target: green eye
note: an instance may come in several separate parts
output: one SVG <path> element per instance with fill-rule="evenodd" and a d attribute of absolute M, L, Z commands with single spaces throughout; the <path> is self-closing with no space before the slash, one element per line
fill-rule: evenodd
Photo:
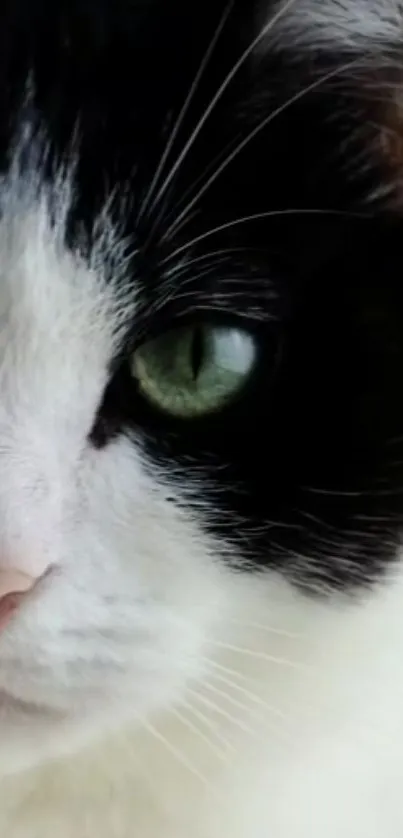
<path fill-rule="evenodd" d="M 175 329 L 141 346 L 133 355 L 131 369 L 141 392 L 148 400 L 163 411 L 182 418 L 195 418 L 222 409 L 237 396 L 253 371 L 256 360 L 256 342 L 251 335 L 240 329 L 207 325 L 198 325 Z"/>

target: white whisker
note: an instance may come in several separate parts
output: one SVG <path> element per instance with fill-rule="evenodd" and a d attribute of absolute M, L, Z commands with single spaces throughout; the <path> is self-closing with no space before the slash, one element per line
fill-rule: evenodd
<path fill-rule="evenodd" d="M 256 736 L 256 731 L 242 720 L 236 717 L 230 713 L 213 700 L 210 698 L 195 690 L 188 688 L 188 692 L 198 701 L 203 704 L 215 713 L 226 719 L 231 725 L 234 725 L 247 734 L 251 736 Z"/>
<path fill-rule="evenodd" d="M 241 627 L 249 628 L 259 630 L 277 636 L 293 639 L 299 639 L 303 636 L 299 633 L 295 633 L 287 631 L 283 629 L 275 628 L 269 625 L 260 623 L 233 619 L 228 620 L 232 623 Z"/>
<path fill-rule="evenodd" d="M 157 168 L 139 212 L 139 217 L 142 217 L 152 197 L 174 144 L 179 131 L 182 125 L 195 94 L 213 53 L 222 31 L 228 19 L 234 4 L 234 0 L 230 0 L 226 7 L 211 41 L 203 58 L 185 101 L 179 114 L 172 131 L 168 139 L 165 149 L 159 162 Z M 165 193 L 165 182 L 161 188 L 161 195 Z"/>
<path fill-rule="evenodd" d="M 273 111 L 264 119 L 251 131 L 247 135 L 224 160 L 217 168 L 178 216 L 171 226 L 165 231 L 162 241 L 169 240 L 175 232 L 176 228 L 210 187 L 230 164 L 256 136 L 278 117 L 308 94 L 321 86 L 333 78 L 340 75 L 344 72 L 352 67 L 357 65 L 358 58 L 344 65 L 340 68 L 334 69 L 305 87 L 292 96 L 284 103 Z"/>
<path fill-rule="evenodd" d="M 263 28 L 235 64 L 222 83 L 203 114 L 178 157 L 166 179 L 163 186 L 158 192 L 151 206 L 150 211 L 152 211 L 162 198 L 203 128 L 210 115 L 221 98 L 238 72 L 258 45 L 270 32 L 291 6 L 295 4 L 296 0 L 288 0 L 273 16 Z"/>
<path fill-rule="evenodd" d="M 210 791 L 214 791 L 211 787 L 211 785 L 207 779 L 188 759 L 183 753 L 179 750 L 148 721 L 142 718 L 142 725 L 150 734 L 152 736 L 165 747 L 168 752 L 185 768 L 205 785 Z"/>
<path fill-rule="evenodd" d="M 223 641 L 214 640 L 212 641 L 214 645 L 225 650 L 250 657 L 259 660 L 278 666 L 282 666 L 301 671 L 310 671 L 308 666 L 290 660 L 269 655 L 267 653 L 254 649 L 250 649 L 227 643 Z"/>
<path fill-rule="evenodd" d="M 203 686 L 228 703 L 238 709 L 247 714 L 248 718 L 258 723 L 260 727 L 264 726 L 268 728 L 271 732 L 275 732 L 276 736 L 287 738 L 287 733 L 275 726 L 267 716 L 266 714 L 260 714 L 256 712 L 249 706 L 243 703 L 225 691 L 209 681 L 205 681 Z"/>
<path fill-rule="evenodd" d="M 181 302 L 187 298 L 192 297 L 195 284 L 197 281 L 205 277 L 211 276 L 217 268 L 217 265 L 207 267 L 202 271 L 197 274 L 187 278 L 181 283 L 180 287 L 181 289 L 179 294 L 177 288 L 171 284 L 165 289 L 164 294 L 159 296 L 158 300 L 153 305 L 153 310 L 154 314 L 164 309 L 169 302 L 173 299 L 175 299 L 176 303 Z"/>
<path fill-rule="evenodd" d="M 183 252 L 191 247 L 220 232 L 242 224 L 264 219 L 265 218 L 278 218 L 290 215 L 329 215 L 344 216 L 347 214 L 342 211 L 317 209 L 306 209 L 288 208 L 283 210 L 276 210 L 253 214 L 235 219 L 217 226 L 192 239 L 179 247 L 163 261 L 160 263 L 163 265 L 169 262 Z M 356 213 L 349 214 L 354 217 Z"/>
<path fill-rule="evenodd" d="M 221 666 L 213 661 L 209 661 L 210 665 L 217 672 L 210 673 L 211 677 L 215 678 L 219 681 L 232 689 L 236 690 L 238 693 L 269 712 L 271 714 L 284 720 L 286 717 L 282 711 L 265 701 L 262 697 L 258 695 L 227 677 L 223 673 L 232 673 L 236 677 L 239 673 Z"/>
<path fill-rule="evenodd" d="M 203 661 L 209 666 L 213 665 L 217 669 L 220 671 L 237 678 L 242 681 L 249 683 L 251 679 L 247 675 L 232 668 L 222 665 L 208 657 L 202 657 Z"/>
<path fill-rule="evenodd" d="M 208 747 L 221 761 L 228 761 L 228 755 L 226 754 L 214 744 L 209 737 L 198 728 L 196 724 L 195 724 L 185 716 L 181 714 L 179 710 L 171 707 L 170 714 L 174 716 L 198 738 L 205 743 Z"/>
<path fill-rule="evenodd" d="M 228 693 L 224 690 L 207 680 L 203 680 L 203 685 L 204 687 L 226 701 L 232 706 L 237 709 L 260 722 L 263 722 L 265 717 L 253 712 L 253 709 Z"/>
<path fill-rule="evenodd" d="M 195 718 L 209 730 L 215 738 L 225 749 L 233 751 L 235 750 L 233 744 L 224 737 L 217 728 L 217 725 L 202 712 L 195 707 L 193 703 L 182 698 L 181 703 Z"/>
<path fill-rule="evenodd" d="M 187 275 L 186 267 L 176 275 L 175 280 L 176 284 L 181 277 L 185 276 L 187 278 L 181 281 L 180 285 L 181 291 L 185 286 L 194 285 L 195 281 L 204 276 L 208 275 L 217 270 L 222 265 L 227 261 L 223 258 L 222 259 L 210 260 L 212 261 L 205 260 L 206 263 L 200 273 Z M 174 288 L 175 293 L 177 289 L 175 284 Z"/>
<path fill-rule="evenodd" d="M 170 277 L 182 272 L 186 272 L 187 268 L 192 265 L 209 259 L 214 260 L 214 264 L 221 264 L 225 260 L 223 259 L 218 260 L 218 257 L 224 257 L 228 256 L 229 260 L 229 254 L 240 252 L 245 252 L 248 248 L 238 247 L 232 248 L 225 248 L 198 255 L 198 256 L 188 260 L 184 259 L 176 266 L 169 270 L 165 275 Z M 217 262 L 215 262 L 216 256 L 217 258 Z"/>

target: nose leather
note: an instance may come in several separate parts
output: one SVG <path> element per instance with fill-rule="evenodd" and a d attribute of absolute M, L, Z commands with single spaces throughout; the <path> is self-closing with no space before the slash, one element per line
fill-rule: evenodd
<path fill-rule="evenodd" d="M 5 628 L 18 608 L 27 593 L 31 591 L 39 580 L 38 579 L 18 570 L 11 569 L 3 570 L 0 570 L 0 631 Z"/>
<path fill-rule="evenodd" d="M 0 600 L 6 596 L 12 594 L 19 594 L 27 592 L 33 588 L 38 580 L 27 573 L 12 569 L 8 569 L 6 570 L 0 570 Z"/>

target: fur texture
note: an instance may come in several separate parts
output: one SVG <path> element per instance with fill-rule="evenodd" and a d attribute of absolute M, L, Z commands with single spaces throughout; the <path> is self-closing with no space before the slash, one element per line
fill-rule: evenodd
<path fill-rule="evenodd" d="M 299 0 L 289 5 L 285 14 L 280 17 L 279 25 L 272 30 L 273 38 L 284 46 L 288 42 L 290 49 L 305 48 L 311 51 L 319 49 L 346 52 L 367 51 L 379 56 L 385 48 L 395 47 L 399 50 L 401 46 L 403 6 L 400 0 L 358 0 L 354 4 L 348 0 Z M 278 4 L 280 9 L 287 7 L 287 3 Z"/>
<path fill-rule="evenodd" d="M 297 0 L 293 3 L 199 3 L 115 0 L 2 0 L 0 20 L 0 569 L 15 568 L 44 578 L 0 636 L 0 833 L 11 838 L 284 838 L 397 838 L 403 834 L 402 600 L 403 440 L 403 295 L 398 267 L 401 258 L 400 161 L 387 138 L 399 129 L 399 49 L 403 39 L 403 10 L 398 0 Z M 163 333 L 198 323 L 242 328 L 252 336 L 257 361 L 248 387 L 221 411 L 186 420 L 155 408 L 133 376 L 132 354 Z"/>

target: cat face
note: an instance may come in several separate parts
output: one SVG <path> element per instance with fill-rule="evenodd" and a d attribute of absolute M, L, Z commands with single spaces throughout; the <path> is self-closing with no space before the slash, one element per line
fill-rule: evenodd
<path fill-rule="evenodd" d="M 311 59 L 303 49 L 291 51 L 287 33 L 298 26 L 305 41 L 309 36 L 290 4 L 265 7 L 240 2 L 203 4 L 146 2 L 14 3 L 5 1 L 0 10 L 0 205 L 0 556 L 2 569 L 15 568 L 41 579 L 0 638 L 0 697 L 4 716 L 8 771 L 59 746 L 58 731 L 78 732 L 127 715 L 141 719 L 176 700 L 188 681 L 201 676 L 206 652 L 236 604 L 247 603 L 251 585 L 270 589 L 279 574 L 304 597 L 356 591 L 378 580 L 396 555 L 402 510 L 400 437 L 403 415 L 400 383 L 403 314 L 401 282 L 395 268 L 400 240 L 398 213 L 385 210 L 395 184 L 379 130 L 372 127 L 379 110 L 370 94 L 372 66 L 345 55 L 337 36 Z"/>

